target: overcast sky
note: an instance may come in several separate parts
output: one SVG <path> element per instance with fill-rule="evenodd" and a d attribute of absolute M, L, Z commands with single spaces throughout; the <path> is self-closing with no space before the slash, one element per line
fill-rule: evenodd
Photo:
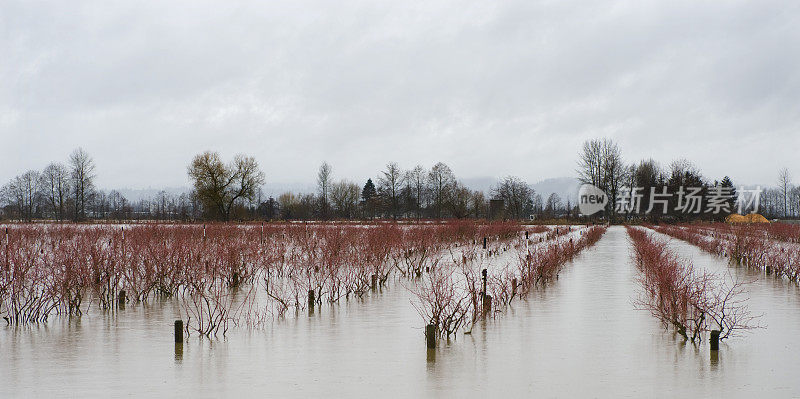
<path fill-rule="evenodd" d="M 0 184 L 28 169 L 40 169 L 52 161 L 63 161 L 80 145 L 96 159 L 98 185 L 105 188 L 187 186 L 186 166 L 195 154 L 211 148 L 227 159 L 240 152 L 255 156 L 271 182 L 312 182 L 323 159 L 333 165 L 335 177 L 361 180 L 374 175 L 390 160 L 407 167 L 445 162 L 461 177 L 517 175 L 532 183 L 548 177 L 573 176 L 581 142 L 605 136 L 618 141 L 627 162 L 652 157 L 663 164 L 682 156 L 695 162 L 709 179 L 731 174 L 735 182 L 775 184 L 779 168 L 786 167 L 800 180 L 800 2 L 594 1 L 364 1 L 212 2 L 41 2 L 0 0 Z"/>

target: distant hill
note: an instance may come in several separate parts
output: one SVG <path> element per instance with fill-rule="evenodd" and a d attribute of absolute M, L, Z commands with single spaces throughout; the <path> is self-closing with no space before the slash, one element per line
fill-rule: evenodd
<path fill-rule="evenodd" d="M 464 178 L 459 180 L 467 187 L 472 190 L 476 190 L 481 191 L 487 194 L 490 194 L 492 187 L 496 185 L 499 179 L 492 177 L 473 177 L 471 178 Z"/>
<path fill-rule="evenodd" d="M 546 201 L 550 194 L 555 193 L 559 195 L 565 204 L 568 200 L 574 204 L 577 200 L 577 195 L 580 184 L 578 179 L 571 177 L 559 177 L 546 179 L 532 185 L 533 189 L 541 196 L 543 201 Z"/>

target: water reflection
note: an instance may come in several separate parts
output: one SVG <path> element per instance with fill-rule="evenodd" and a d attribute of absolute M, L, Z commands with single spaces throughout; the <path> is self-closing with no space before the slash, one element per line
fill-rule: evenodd
<path fill-rule="evenodd" d="M 429 372 L 433 370 L 436 359 L 436 349 L 427 349 L 426 352 L 426 358 Z"/>
<path fill-rule="evenodd" d="M 710 360 L 711 370 L 713 371 L 717 371 L 719 362 L 719 351 L 710 351 Z"/>
<path fill-rule="evenodd" d="M 183 358 L 183 343 L 176 343 L 174 344 L 175 348 L 175 360 L 176 364 L 180 364 L 182 362 Z"/>

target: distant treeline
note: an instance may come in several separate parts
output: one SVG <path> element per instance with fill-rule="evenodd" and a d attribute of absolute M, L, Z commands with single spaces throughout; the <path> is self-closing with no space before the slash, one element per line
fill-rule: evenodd
<path fill-rule="evenodd" d="M 625 162 L 618 145 L 610 139 L 599 139 L 585 142 L 579 154 L 578 173 L 581 182 L 591 184 L 603 190 L 610 199 L 602 215 L 612 221 L 641 220 L 652 222 L 721 219 L 732 213 L 738 212 L 747 213 L 758 212 L 769 218 L 791 218 L 800 216 L 800 187 L 794 187 L 787 169 L 780 170 L 777 187 L 763 187 L 757 201 L 752 201 L 754 189 L 750 187 L 747 193 L 741 193 L 739 187 L 727 176 L 714 180 L 706 178 L 692 162 L 684 159 L 675 160 L 665 169 L 652 158 L 630 163 Z M 618 209 L 618 203 L 631 200 L 630 188 L 638 188 L 640 196 L 638 206 L 641 211 L 637 213 Z M 710 198 L 724 192 L 728 195 L 722 201 L 725 210 L 713 215 L 707 211 L 713 204 Z M 691 192 L 699 199 L 696 203 L 688 203 Z M 657 198 L 650 198 L 663 192 L 670 195 Z M 663 201 L 667 201 L 666 214 L 662 211 Z M 697 215 L 690 208 L 698 208 L 702 211 Z M 649 213 L 644 213 L 648 209 L 654 209 Z"/>
<path fill-rule="evenodd" d="M 67 163 L 52 163 L 40 171 L 31 170 L 19 175 L 3 186 L 0 197 L 0 216 L 5 219 L 24 220 L 44 219 L 61 221 L 112 220 L 290 220 L 459 218 L 492 218 L 515 219 L 577 217 L 577 209 L 568 201 L 564 202 L 556 193 L 544 199 L 520 178 L 511 176 L 500 179 L 490 193 L 468 189 L 445 163 L 438 163 L 429 169 L 419 166 L 404 171 L 395 163 L 389 163 L 374 179 L 370 178 L 361 185 L 346 179 L 334 180 L 332 167 L 327 163 L 322 164 L 317 175 L 317 191 L 312 193 L 285 192 L 274 198 L 263 194 L 264 175 L 254 158 L 240 155 L 225 164 L 215 152 L 207 152 L 196 156 L 187 170 L 194 190 L 177 195 L 161 191 L 152 198 L 130 201 L 117 190 L 105 191 L 95 187 L 96 168 L 92 158 L 80 148 L 73 152 Z"/>
<path fill-rule="evenodd" d="M 316 176 L 317 190 L 310 193 L 285 192 L 275 198 L 263 194 L 265 176 L 252 156 L 238 155 L 228 163 L 223 162 L 216 152 L 197 154 L 187 169 L 193 187 L 192 191 L 176 195 L 161 191 L 152 198 L 130 201 L 117 190 L 105 191 L 95 187 L 96 168 L 91 156 L 79 147 L 70 156 L 67 163 L 50 163 L 42 171 L 30 170 L 14 178 L 0 189 L 0 218 L 16 220 L 42 219 L 63 221 L 110 220 L 163 220 L 184 221 L 207 220 L 289 220 L 466 218 L 511 219 L 579 219 L 578 205 L 553 193 L 544 198 L 521 178 L 510 176 L 499 179 L 489 192 L 469 189 L 459 180 L 449 166 L 440 162 L 428 169 L 420 165 L 405 170 L 396 163 L 389 163 L 374 177 L 360 184 L 347 179 L 335 180 L 332 167 L 323 161 Z M 611 199 L 605 212 L 594 217 L 614 220 L 638 218 L 655 220 L 668 219 L 683 220 L 688 216 L 674 213 L 645 216 L 617 213 L 614 208 L 623 187 L 637 186 L 646 188 L 656 186 L 700 185 L 706 190 L 719 184 L 733 188 L 733 182 L 727 177 L 715 182 L 706 181 L 695 166 L 684 160 L 674 161 L 666 171 L 651 159 L 631 164 L 624 163 L 618 146 L 610 140 L 593 140 L 585 143 L 579 155 L 578 172 L 580 180 L 603 189 Z M 800 188 L 791 186 L 787 170 L 781 172 L 782 186 L 764 191 L 760 206 L 761 213 L 768 217 L 796 217 L 800 211 Z M 650 199 L 646 195 L 641 206 L 646 209 Z"/>

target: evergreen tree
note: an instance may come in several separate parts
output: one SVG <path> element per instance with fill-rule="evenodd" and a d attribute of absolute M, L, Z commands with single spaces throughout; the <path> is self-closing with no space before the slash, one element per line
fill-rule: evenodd
<path fill-rule="evenodd" d="M 376 188 L 374 184 L 371 179 L 368 179 L 363 188 L 361 193 L 362 203 L 368 202 L 372 200 L 376 197 L 377 193 Z"/>
<path fill-rule="evenodd" d="M 377 191 L 375 186 L 371 179 L 368 179 L 364 186 L 362 190 L 361 197 L 361 203 L 366 215 L 370 217 L 374 217 L 375 205 L 377 198 Z"/>
<path fill-rule="evenodd" d="M 730 213 L 737 213 L 738 209 L 737 208 L 737 192 L 732 181 L 729 176 L 725 176 L 720 183 L 721 187 L 730 188 L 729 195 L 730 193 L 730 197 L 727 201 L 729 206 Z"/>

